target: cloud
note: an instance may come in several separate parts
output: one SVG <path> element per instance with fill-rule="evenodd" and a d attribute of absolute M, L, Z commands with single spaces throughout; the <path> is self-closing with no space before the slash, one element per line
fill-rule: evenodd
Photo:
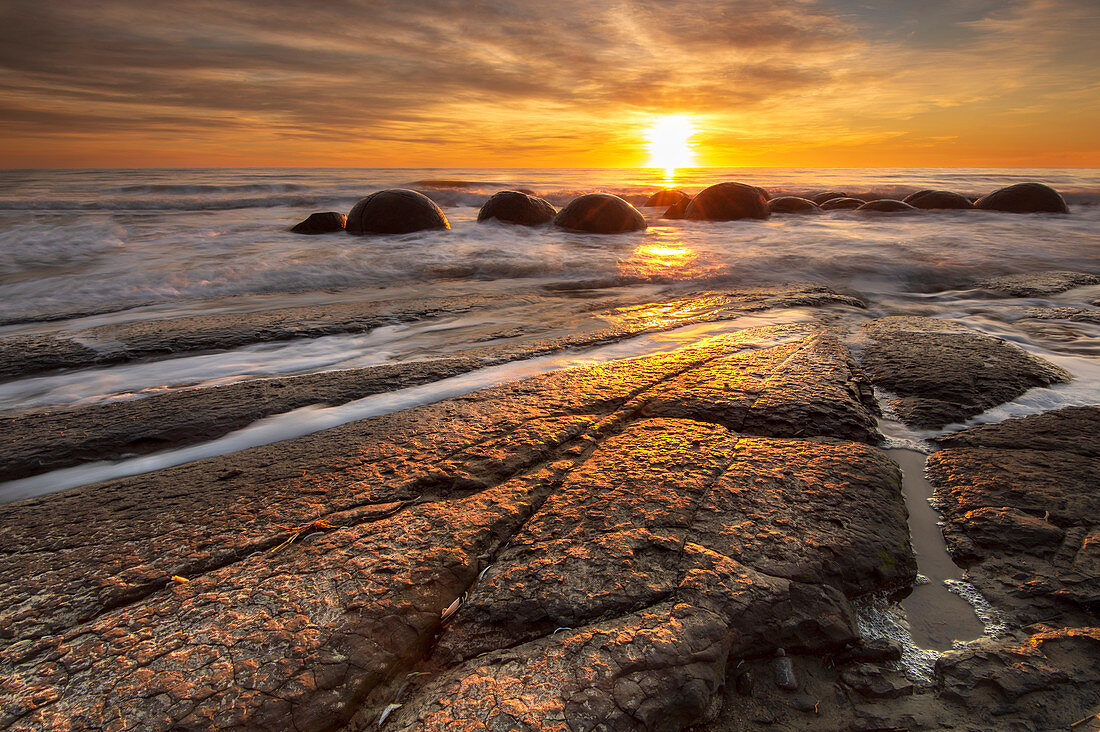
<path fill-rule="evenodd" d="M 837 135 L 879 137 L 899 120 L 933 109 L 969 104 L 1029 84 L 1021 69 L 1056 75 L 1047 60 L 1073 65 L 1085 58 L 1087 31 L 1096 16 L 1083 1 L 1030 0 L 1006 5 L 968 0 L 945 4 L 942 15 L 919 14 L 909 2 L 868 15 L 861 4 L 801 0 L 780 4 L 678 0 L 460 2 L 456 0 L 342 0 L 314 5 L 292 0 L 153 3 L 121 0 L 90 3 L 79 0 L 9 0 L 0 34 L 0 131 L 16 140 L 127 135 L 136 146 L 177 136 L 195 149 L 237 140 L 241 150 L 265 155 L 290 141 L 343 144 L 382 154 L 398 145 L 427 159 L 446 149 L 569 154 L 592 148 L 577 131 L 611 140 L 622 152 L 637 146 L 623 128 L 658 113 L 692 113 L 712 122 L 715 139 L 736 129 L 791 138 L 831 129 Z M 927 55 L 929 37 L 967 38 L 970 47 Z M 903 14 L 897 27 L 924 29 L 912 44 L 890 25 L 891 12 Z M 1056 79 L 1049 90 L 1062 92 L 1073 80 Z M 1013 50 L 993 57 L 990 50 L 1006 43 Z"/>

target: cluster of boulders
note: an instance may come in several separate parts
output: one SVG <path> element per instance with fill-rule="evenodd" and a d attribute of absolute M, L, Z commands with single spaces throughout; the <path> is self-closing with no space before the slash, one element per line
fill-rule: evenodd
<path fill-rule="evenodd" d="M 772 214 L 790 214 L 837 210 L 854 210 L 878 212 L 901 212 L 921 210 L 976 209 L 1017 213 L 1068 213 L 1068 208 L 1060 193 L 1042 183 L 1021 183 L 997 190 L 974 201 L 956 192 L 926 189 L 918 191 L 901 200 L 890 199 L 864 200 L 839 191 L 825 191 L 806 198 L 793 196 L 770 197 L 765 189 L 736 183 L 723 183 L 708 188 L 693 198 L 682 191 L 664 190 L 655 194 L 646 202 L 646 206 L 669 206 L 662 217 L 672 219 L 728 220 L 743 218 L 765 218 Z M 701 198 L 702 203 L 692 203 Z"/>
<path fill-rule="evenodd" d="M 647 200 L 644 207 L 668 206 L 661 218 L 718 221 L 767 218 L 773 214 L 789 214 L 848 209 L 872 212 L 901 212 L 944 209 L 979 209 L 1020 213 L 1069 213 L 1065 202 L 1057 191 L 1041 183 L 1023 183 L 1003 188 L 974 201 L 951 191 L 921 190 L 901 200 L 885 199 L 867 201 L 836 191 L 823 192 L 808 198 L 790 196 L 770 197 L 765 188 L 734 182 L 724 182 L 709 187 L 694 196 L 670 188 L 656 193 Z M 559 212 L 546 200 L 521 191 L 507 190 L 492 195 L 479 210 L 478 222 L 494 220 L 514 225 L 537 226 L 550 223 L 561 229 L 589 233 L 611 234 L 646 230 L 647 224 L 641 213 L 626 200 L 608 193 L 590 193 L 575 198 Z M 290 229 L 293 233 L 320 234 L 344 230 L 352 234 L 402 234 L 425 230 L 445 230 L 451 227 L 441 208 L 427 196 L 409 189 L 389 189 L 376 192 L 358 201 L 347 216 L 336 212 L 315 213 Z"/>

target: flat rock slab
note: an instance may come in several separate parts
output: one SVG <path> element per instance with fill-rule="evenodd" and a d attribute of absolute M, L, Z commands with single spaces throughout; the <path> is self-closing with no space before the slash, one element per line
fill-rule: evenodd
<path fill-rule="evenodd" d="M 624 305 L 590 313 L 582 302 L 563 304 L 560 325 L 531 325 L 491 332 L 482 337 L 496 343 L 458 348 L 446 358 L 313 374 L 293 375 L 196 388 L 184 388 L 134 399 L 80 407 L 33 409 L 0 416 L 0 473 L 7 479 L 16 479 L 93 460 L 106 460 L 176 448 L 219 437 L 268 416 L 316 404 L 338 405 L 370 395 L 428 383 L 489 366 L 576 348 L 613 342 L 628 336 L 779 308 L 802 306 L 820 307 L 822 320 L 839 314 L 826 306 L 838 306 L 841 312 L 863 305 L 859 300 L 815 287 L 790 290 L 760 289 L 737 293 L 702 293 L 657 304 Z M 180 322 L 159 324 L 166 339 L 188 332 L 190 318 Z M 246 322 L 231 340 L 222 345 L 239 345 L 249 332 Z M 401 317 L 414 317 L 418 313 L 395 306 Z M 867 424 L 854 427 L 868 440 Z M 800 333 L 813 332 L 814 326 L 802 326 Z M 855 435 L 851 428 L 836 434 Z M 268 315 L 278 318 L 291 317 L 284 313 Z"/>
<path fill-rule="evenodd" d="M 981 280 L 975 284 L 979 287 L 1014 297 L 1039 297 L 1059 293 L 1078 287 L 1100 284 L 1100 276 L 1088 273 L 1068 271 L 1050 271 L 1030 274 L 1009 275 Z"/>
<path fill-rule="evenodd" d="M 1041 627 L 1021 639 L 983 640 L 947 654 L 936 663 L 936 688 L 942 698 L 960 704 L 968 711 L 982 717 L 990 729 L 1002 728 L 1006 721 L 1017 715 L 1026 718 L 1033 729 L 1051 730 L 1066 729 L 1095 715 L 1100 699 L 1100 627 L 1065 628 Z"/>
<path fill-rule="evenodd" d="M 954 558 L 968 566 L 969 577 L 990 600 L 1021 624 L 1044 620 L 1066 625 L 1094 624 L 1100 603 L 1100 497 L 1096 490 L 1096 476 L 1100 474 L 1100 406 L 1065 409 L 965 430 L 939 439 L 944 447 L 929 458 L 927 471 L 946 521 L 944 533 Z"/>
<path fill-rule="evenodd" d="M 570 329 L 556 329 L 545 322 L 524 326 L 544 343 L 523 347 L 525 351 L 612 341 L 632 334 L 731 317 L 732 313 L 744 313 L 784 307 L 842 305 L 863 308 L 866 304 L 857 297 L 836 293 L 822 286 L 809 285 L 798 287 L 759 287 L 724 293 L 697 293 L 655 304 L 636 296 L 602 312 L 593 312 L 591 304 L 567 291 L 525 290 L 502 294 L 443 297 L 394 298 L 378 302 L 357 301 L 244 312 L 216 312 L 197 316 L 139 320 L 80 328 L 76 325 L 52 333 L 32 335 L 0 335 L 0 379 L 27 376 L 57 369 L 83 368 L 244 347 L 248 345 L 345 334 L 364 333 L 379 327 L 486 310 L 520 306 L 538 301 L 542 311 L 554 313 L 558 322 L 570 322 Z"/>
<path fill-rule="evenodd" d="M 771 355 L 734 336 L 693 350 L 549 375 L 235 454 L 0 507 L 0 729 L 330 728 L 344 724 L 373 726 L 389 707 L 387 726 L 456 729 L 531 723 L 542 728 L 677 726 L 701 720 L 715 701 L 729 655 L 768 652 L 778 644 L 813 650 L 837 648 L 857 635 L 848 598 L 906 585 L 915 573 L 896 466 L 867 442 L 834 438 L 831 422 L 818 431 L 785 396 L 785 367 L 803 359 L 798 394 L 869 442 L 871 414 L 855 363 L 831 336 L 812 336 Z M 669 403 L 668 385 L 702 367 L 717 378 L 742 379 L 738 357 L 752 361 L 764 386 L 738 429 L 703 419 L 646 414 L 652 404 Z M 712 390 L 699 403 L 730 414 Z M 408 682 L 400 710 L 389 706 Z M 742 404 L 746 392 L 730 391 L 731 403 Z"/>
<path fill-rule="evenodd" d="M 151 395 L 145 398 L 65 409 L 26 412 L 15 416 L 0 416 L 0 430 L 5 436 L 0 445 L 0 465 L 6 481 L 90 461 L 109 460 L 192 444 L 219 437 L 270 415 L 318 404 L 337 405 L 370 395 L 437 381 L 485 366 L 481 360 L 462 358 L 338 371 L 334 373 L 273 378 Z"/>
<path fill-rule="evenodd" d="M 1069 381 L 1069 374 L 1062 369 L 1003 341 L 976 333 L 964 327 L 928 318 L 896 316 L 876 320 L 862 327 L 858 340 L 864 344 L 859 361 L 874 384 L 892 394 L 889 406 L 905 424 L 922 428 L 936 428 L 959 422 L 1019 396 L 1031 388 Z"/>
<path fill-rule="evenodd" d="M 1100 310 L 1069 306 L 1062 307 L 1038 307 L 1028 308 L 1025 312 L 1025 317 L 1046 320 L 1065 320 L 1100 324 Z"/>

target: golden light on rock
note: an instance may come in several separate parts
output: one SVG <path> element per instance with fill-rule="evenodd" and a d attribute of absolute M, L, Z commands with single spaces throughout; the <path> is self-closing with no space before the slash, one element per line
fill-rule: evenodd
<path fill-rule="evenodd" d="M 646 132 L 649 156 L 646 166 L 656 168 L 663 168 L 669 176 L 676 168 L 691 167 L 695 164 L 693 146 L 690 139 L 698 132 L 691 120 L 686 115 L 669 115 L 656 118 Z"/>

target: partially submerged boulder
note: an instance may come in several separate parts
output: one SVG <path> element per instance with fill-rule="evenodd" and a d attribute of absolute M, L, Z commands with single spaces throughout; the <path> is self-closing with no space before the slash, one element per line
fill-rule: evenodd
<path fill-rule="evenodd" d="M 560 211 L 554 219 L 554 225 L 567 230 L 603 234 L 613 234 L 645 230 L 647 225 L 640 212 L 625 200 L 615 195 L 603 193 L 592 193 L 575 198 Z"/>
<path fill-rule="evenodd" d="M 847 194 L 843 192 L 833 191 L 823 192 L 815 194 L 809 197 L 809 199 L 819 206 L 828 201 L 839 198 L 848 198 Z"/>
<path fill-rule="evenodd" d="M 770 215 L 767 194 L 759 187 L 733 182 L 725 182 L 708 187 L 694 197 L 685 210 L 685 218 L 694 220 L 725 221 L 748 218 L 765 219 Z"/>
<path fill-rule="evenodd" d="M 927 210 L 952 209 L 967 210 L 977 208 L 966 196 L 953 192 L 940 190 L 926 189 L 909 195 L 902 201 L 917 208 Z"/>
<path fill-rule="evenodd" d="M 425 230 L 445 230 L 450 228 L 450 224 L 440 208 L 429 198 L 418 192 L 406 189 L 388 189 L 373 193 L 357 202 L 347 216 L 346 229 L 349 234 L 402 234 Z"/>
<path fill-rule="evenodd" d="M 685 216 L 685 212 L 692 199 L 688 196 L 680 200 L 668 207 L 662 215 L 661 218 L 668 219 L 683 219 Z"/>
<path fill-rule="evenodd" d="M 312 214 L 304 220 L 295 225 L 290 229 L 291 233 L 314 235 L 337 232 L 345 229 L 346 216 L 337 212 L 321 212 Z"/>
<path fill-rule="evenodd" d="M 861 205 L 855 210 L 867 212 L 882 212 L 886 213 L 903 212 L 910 212 L 918 210 L 913 206 L 898 200 L 888 199 L 878 199 Z"/>
<path fill-rule="evenodd" d="M 655 193 L 646 200 L 644 207 L 670 206 L 686 200 L 690 200 L 691 196 L 680 190 L 674 189 L 665 189 Z"/>
<path fill-rule="evenodd" d="M 977 200 L 974 205 L 979 209 L 1017 213 L 1069 213 L 1065 200 L 1056 190 L 1044 184 L 1031 182 L 1012 185 L 995 191 Z"/>
<path fill-rule="evenodd" d="M 534 226 L 550 223 L 556 214 L 554 207 L 544 199 L 518 191 L 508 190 L 495 193 L 482 205 L 476 221 L 482 222 L 494 219 L 507 223 L 528 226 Z"/>
<path fill-rule="evenodd" d="M 812 201 L 804 198 L 788 196 L 771 199 L 768 203 L 768 208 L 772 214 L 810 213 L 820 210 L 820 207 Z"/>
<path fill-rule="evenodd" d="M 819 204 L 821 209 L 826 211 L 833 210 L 846 210 L 857 209 L 866 202 L 860 199 L 846 197 L 834 198 Z"/>

